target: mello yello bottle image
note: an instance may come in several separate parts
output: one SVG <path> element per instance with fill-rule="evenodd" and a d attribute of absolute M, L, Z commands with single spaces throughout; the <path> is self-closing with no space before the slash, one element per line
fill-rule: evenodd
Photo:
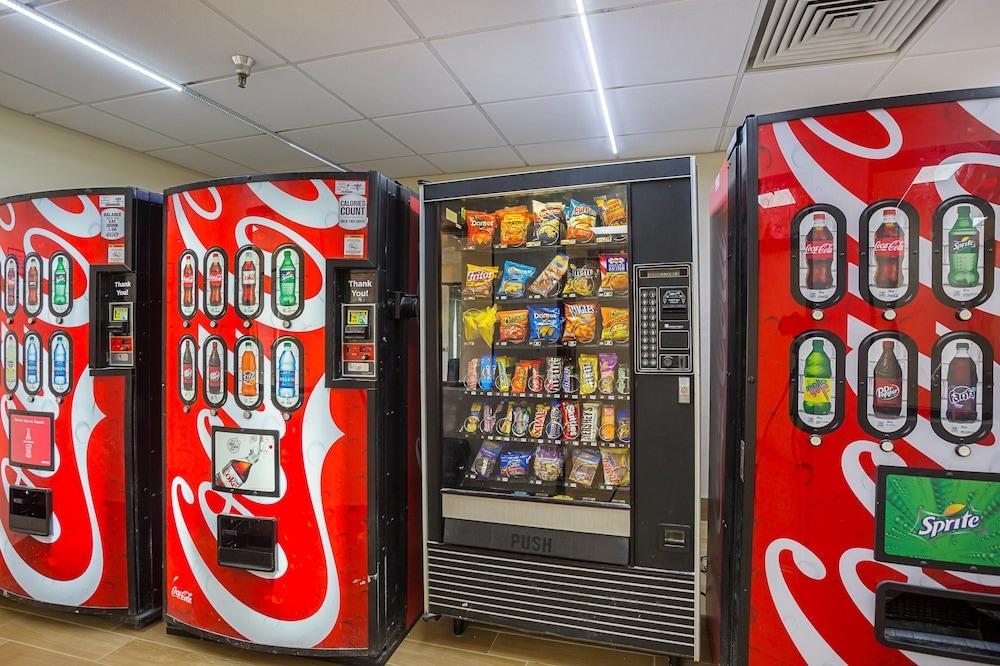
<path fill-rule="evenodd" d="M 947 375 L 947 407 L 945 417 L 950 422 L 972 422 L 977 420 L 978 416 L 977 402 L 978 372 L 975 361 L 969 356 L 969 343 L 957 343 L 955 355 L 949 364 Z"/>
<path fill-rule="evenodd" d="M 832 373 L 830 360 L 824 349 L 824 344 L 822 340 L 812 340 L 813 350 L 806 356 L 804 374 L 803 401 L 802 407 L 804 412 L 815 415 L 826 415 L 831 413 L 832 391 Z"/>
<path fill-rule="evenodd" d="M 978 260 L 980 240 L 978 229 L 974 228 L 970 213 L 970 207 L 966 205 L 959 205 L 956 222 L 948 234 L 948 255 L 949 263 L 948 284 L 953 287 L 974 287 L 979 285 L 980 279 L 978 268 Z"/>
<path fill-rule="evenodd" d="M 279 293 L 279 305 L 286 307 L 293 307 L 297 305 L 296 280 L 296 269 L 292 259 L 292 250 L 286 249 L 283 254 L 283 258 L 278 271 Z"/>
<path fill-rule="evenodd" d="M 59 306 L 66 306 L 68 297 L 67 295 L 68 275 L 64 259 L 61 255 L 57 258 L 55 268 L 53 274 L 52 297 L 52 304 Z"/>

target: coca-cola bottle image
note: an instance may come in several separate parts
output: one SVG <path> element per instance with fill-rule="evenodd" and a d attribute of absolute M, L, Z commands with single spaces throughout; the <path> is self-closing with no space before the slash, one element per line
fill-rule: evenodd
<path fill-rule="evenodd" d="M 945 417 L 950 422 L 972 422 L 978 419 L 977 399 L 978 371 L 975 361 L 969 356 L 969 343 L 957 343 L 955 355 L 949 364 L 946 391 L 947 407 Z"/>
<path fill-rule="evenodd" d="M 819 290 L 828 289 L 834 286 L 834 278 L 832 270 L 834 255 L 834 248 L 833 235 L 826 221 L 826 213 L 813 213 L 813 225 L 807 234 L 804 249 L 807 272 L 806 277 L 806 288 Z"/>
<path fill-rule="evenodd" d="M 26 304 L 30 307 L 34 307 L 39 302 L 39 272 L 36 264 L 32 263 L 27 272 L 26 283 L 27 294 L 26 295 Z"/>
<path fill-rule="evenodd" d="M 208 269 L 207 280 L 209 287 L 209 294 L 208 303 L 210 307 L 217 308 L 222 307 L 222 300 L 223 276 L 221 263 L 217 255 L 212 261 Z"/>
<path fill-rule="evenodd" d="M 182 391 L 186 393 L 190 393 L 194 391 L 194 361 L 191 346 L 190 344 L 185 344 L 181 362 Z"/>
<path fill-rule="evenodd" d="M 17 301 L 17 268 L 16 261 L 12 260 L 7 263 L 6 282 L 6 286 L 5 295 L 7 308 L 12 309 Z"/>
<path fill-rule="evenodd" d="M 182 305 L 185 309 L 193 307 L 194 303 L 195 273 L 189 257 L 185 262 L 182 272 L 181 282 L 182 286 Z"/>
<path fill-rule="evenodd" d="M 249 258 L 244 261 L 240 271 L 241 289 L 240 305 L 249 308 L 255 306 L 257 282 L 257 272 L 254 264 Z"/>
<path fill-rule="evenodd" d="M 876 268 L 873 282 L 876 287 L 883 288 L 898 288 L 903 286 L 902 264 L 905 242 L 905 233 L 896 220 L 896 209 L 887 208 L 882 211 L 883 218 L 882 222 L 875 232 L 873 251 Z"/>
<path fill-rule="evenodd" d="M 206 384 L 208 393 L 214 396 L 222 394 L 223 390 L 222 385 L 222 368 L 218 345 L 214 344 L 210 353 L 207 364 L 207 375 Z"/>
<path fill-rule="evenodd" d="M 876 365 L 873 374 L 873 380 L 872 407 L 875 414 L 886 417 L 899 417 L 902 411 L 902 398 L 903 394 L 902 377 L 902 369 L 895 353 L 895 341 L 885 339 L 882 343 L 883 352 Z"/>

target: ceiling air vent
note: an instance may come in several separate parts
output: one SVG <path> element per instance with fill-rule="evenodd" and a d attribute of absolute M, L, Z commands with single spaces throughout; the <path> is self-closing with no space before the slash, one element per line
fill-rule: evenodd
<path fill-rule="evenodd" d="M 930 15 L 942 4 L 944 0 L 772 0 L 758 34 L 756 49 L 751 59 L 751 69 L 764 69 L 822 63 L 896 53 L 923 26 Z"/>

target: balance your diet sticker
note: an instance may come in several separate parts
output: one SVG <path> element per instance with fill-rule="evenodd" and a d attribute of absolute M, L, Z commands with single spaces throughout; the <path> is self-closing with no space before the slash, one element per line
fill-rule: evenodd
<path fill-rule="evenodd" d="M 123 208 L 104 208 L 101 212 L 101 237 L 108 240 L 116 240 L 125 236 L 125 213 Z"/>

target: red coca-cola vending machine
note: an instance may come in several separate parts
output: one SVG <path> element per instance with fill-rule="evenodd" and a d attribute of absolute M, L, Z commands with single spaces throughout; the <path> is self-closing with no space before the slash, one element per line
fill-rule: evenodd
<path fill-rule="evenodd" d="M 10 600 L 70 611 L 105 615 L 137 627 L 159 619 L 162 607 L 162 482 L 160 425 L 162 225 L 162 197 L 126 187 L 29 194 L 0 200 L 0 251 L 3 255 L 0 327 L 4 390 L 0 398 L 2 498 L 0 502 L 0 592 Z"/>
<path fill-rule="evenodd" d="M 414 193 L 375 172 L 272 175 L 204 182 L 166 192 L 165 388 L 166 556 L 166 617 L 168 632 L 208 639 L 256 650 L 383 663 L 421 613 L 419 473 L 415 464 L 420 411 L 417 386 L 416 257 L 418 206 Z"/>
<path fill-rule="evenodd" d="M 748 118 L 738 132 L 712 192 L 712 396 L 709 621 L 716 656 L 724 664 L 915 664 L 1000 663 L 1000 452 L 994 379 L 1000 342 L 1000 294 L 996 291 L 997 251 L 996 219 L 1000 204 L 1000 87 L 877 100 Z"/>

